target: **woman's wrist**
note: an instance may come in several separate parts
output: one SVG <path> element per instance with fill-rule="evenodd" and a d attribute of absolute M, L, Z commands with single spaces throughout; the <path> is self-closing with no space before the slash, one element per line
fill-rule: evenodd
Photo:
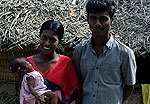
<path fill-rule="evenodd" d="M 37 96 L 40 94 L 36 93 L 32 95 L 35 97 L 39 97 Z"/>
<path fill-rule="evenodd" d="M 52 92 L 52 97 L 56 98 L 57 97 L 58 99 L 58 96 L 56 92 Z"/>

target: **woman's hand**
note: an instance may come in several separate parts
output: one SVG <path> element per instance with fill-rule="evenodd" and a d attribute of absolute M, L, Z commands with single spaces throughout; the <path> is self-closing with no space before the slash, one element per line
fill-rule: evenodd
<path fill-rule="evenodd" d="M 35 94 L 37 95 L 34 95 L 37 102 L 41 102 L 42 99 L 40 94 Z"/>
<path fill-rule="evenodd" d="M 52 92 L 50 91 L 46 93 L 44 98 L 46 102 L 50 103 L 51 104 L 57 104 L 58 98 L 57 93 L 56 92 Z"/>

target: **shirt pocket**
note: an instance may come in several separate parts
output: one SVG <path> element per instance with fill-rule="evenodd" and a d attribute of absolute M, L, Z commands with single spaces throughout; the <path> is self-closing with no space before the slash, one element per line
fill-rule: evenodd
<path fill-rule="evenodd" d="M 120 69 L 121 65 L 121 63 L 116 61 L 114 61 L 106 63 L 105 67 L 102 67 L 100 74 L 101 72 L 102 74 L 102 78 L 104 82 L 104 83 L 109 84 L 120 84 L 122 80 L 122 74 Z"/>

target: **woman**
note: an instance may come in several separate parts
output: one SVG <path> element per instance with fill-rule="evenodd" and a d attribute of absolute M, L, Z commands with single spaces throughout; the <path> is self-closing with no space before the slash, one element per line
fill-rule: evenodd
<path fill-rule="evenodd" d="M 80 85 L 76 71 L 72 61 L 69 57 L 56 53 L 56 50 L 62 38 L 64 33 L 64 29 L 62 24 L 59 21 L 49 20 L 42 24 L 42 26 L 40 30 L 40 46 L 41 52 L 35 55 L 28 57 L 28 58 L 32 63 L 34 67 L 34 69 L 40 73 L 44 78 L 45 79 L 45 83 L 49 89 L 56 92 L 58 96 L 58 103 L 60 104 L 64 103 L 65 104 L 75 104 L 79 102 L 80 100 L 81 92 Z"/>

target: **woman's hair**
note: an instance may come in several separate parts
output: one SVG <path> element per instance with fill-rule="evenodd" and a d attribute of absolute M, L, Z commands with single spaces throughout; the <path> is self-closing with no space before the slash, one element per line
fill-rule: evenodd
<path fill-rule="evenodd" d="M 19 66 L 21 70 L 27 69 L 25 67 L 25 63 L 23 62 L 27 61 L 30 62 L 27 58 L 23 57 L 19 57 L 19 58 L 12 59 L 9 64 L 8 68 L 11 69 L 12 74 L 13 73 L 18 73 L 19 71 Z"/>
<path fill-rule="evenodd" d="M 86 5 L 86 10 L 88 17 L 89 15 L 89 13 L 99 13 L 103 11 L 108 11 L 110 17 L 111 19 L 114 15 L 116 10 L 115 6 L 116 7 L 114 0 L 89 0 L 87 4 Z"/>
<path fill-rule="evenodd" d="M 61 22 L 53 20 L 49 20 L 45 22 L 44 22 L 41 27 L 40 32 L 40 37 L 42 33 L 44 30 L 50 30 L 54 32 L 58 35 L 58 39 L 61 40 L 63 36 L 64 32 L 64 28 L 62 24 L 61 23 Z"/>

